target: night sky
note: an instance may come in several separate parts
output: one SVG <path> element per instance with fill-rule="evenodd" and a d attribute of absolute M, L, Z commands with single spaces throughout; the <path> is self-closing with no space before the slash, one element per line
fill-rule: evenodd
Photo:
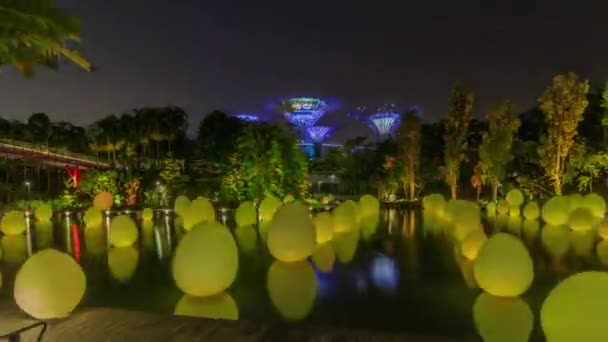
<path fill-rule="evenodd" d="M 319 124 L 339 124 L 343 129 L 330 140 L 341 141 L 350 136 L 370 132 L 363 124 L 347 120 L 344 113 L 362 105 L 374 108 L 388 102 L 404 106 L 418 104 L 424 107 L 424 119 L 431 121 L 445 115 L 450 88 L 455 81 L 466 81 L 474 87 L 478 97 L 477 115 L 481 116 L 491 103 L 502 96 L 514 99 L 517 111 L 529 109 L 556 72 L 574 71 L 595 81 L 608 80 L 608 49 L 605 18 L 591 14 L 607 12 L 590 8 L 565 15 L 566 7 L 553 4 L 554 8 L 511 5 L 507 8 L 487 8 L 451 1 L 449 6 L 434 3 L 425 8 L 402 4 L 408 2 L 362 1 L 326 1 L 90 0 L 56 0 L 57 4 L 68 9 L 83 20 L 84 53 L 99 69 L 88 74 L 68 64 L 58 72 L 40 70 L 34 80 L 25 80 L 10 67 L 0 72 L 0 114 L 23 120 L 33 112 L 46 112 L 55 120 L 67 120 L 84 125 L 110 113 L 120 114 L 135 107 L 173 104 L 184 107 L 190 115 L 192 130 L 204 115 L 215 109 L 231 112 L 252 112 L 276 115 L 271 108 L 279 99 L 294 95 L 325 97 L 336 109 L 321 120 Z"/>

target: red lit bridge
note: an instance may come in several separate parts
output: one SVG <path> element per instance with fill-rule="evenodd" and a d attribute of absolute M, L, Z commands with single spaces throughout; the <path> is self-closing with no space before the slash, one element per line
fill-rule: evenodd
<path fill-rule="evenodd" d="M 46 148 L 23 142 L 5 139 L 0 139 L 0 156 L 16 159 L 37 161 L 42 163 L 60 167 L 84 169 L 96 168 L 101 169 L 110 168 L 109 164 L 99 161 L 92 157 L 82 154 L 74 153 L 51 148 Z"/>

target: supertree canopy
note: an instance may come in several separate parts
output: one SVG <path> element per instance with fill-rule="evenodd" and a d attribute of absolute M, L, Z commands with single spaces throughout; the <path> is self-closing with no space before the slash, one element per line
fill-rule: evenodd
<path fill-rule="evenodd" d="M 325 126 L 314 126 L 306 128 L 307 137 L 313 142 L 316 143 L 321 143 L 325 141 L 334 132 L 334 128 L 333 127 Z"/>
<path fill-rule="evenodd" d="M 379 109 L 373 114 L 366 116 L 365 115 L 349 114 L 348 116 L 354 119 L 364 122 L 370 127 L 377 137 L 384 137 L 393 134 L 400 123 L 401 115 L 395 111 L 395 105 L 385 106 Z M 365 112 L 365 107 L 360 107 L 356 109 L 360 112 Z"/>
<path fill-rule="evenodd" d="M 298 128 L 303 129 L 313 126 L 325 113 L 327 106 L 325 102 L 319 99 L 311 98 L 302 98 L 293 98 L 283 103 L 283 107 L 282 110 L 287 120 Z"/>
<path fill-rule="evenodd" d="M 238 114 L 234 116 L 240 120 L 250 122 L 257 122 L 261 121 L 261 119 L 258 115 L 254 114 L 246 113 L 241 113 L 243 114 Z"/>

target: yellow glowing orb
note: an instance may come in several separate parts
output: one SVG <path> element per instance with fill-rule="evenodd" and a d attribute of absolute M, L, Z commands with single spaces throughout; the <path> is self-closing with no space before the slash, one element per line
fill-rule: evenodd
<path fill-rule="evenodd" d="M 241 203 L 235 212 L 235 219 L 237 226 L 251 226 L 257 224 L 257 214 L 256 209 L 252 201 L 247 201 L 242 203 Z"/>
<path fill-rule="evenodd" d="M 155 248 L 155 240 L 154 225 L 152 221 L 143 221 L 141 227 L 141 243 L 144 250 L 154 250 Z"/>
<path fill-rule="evenodd" d="M 144 221 L 150 221 L 153 219 L 154 215 L 154 211 L 150 208 L 144 208 L 142 211 L 141 216 Z"/>
<path fill-rule="evenodd" d="M 491 217 L 495 216 L 496 214 L 497 206 L 496 208 L 496 203 L 492 202 L 489 202 L 486 206 L 486 214 Z"/>
<path fill-rule="evenodd" d="M 353 230 L 356 226 L 356 220 L 357 214 L 356 209 L 356 205 L 353 205 L 349 202 L 344 202 L 335 208 L 333 212 L 334 232 L 337 233 L 347 232 Z"/>
<path fill-rule="evenodd" d="M 521 217 L 517 216 L 509 216 L 507 224 L 507 231 L 517 236 L 521 235 L 522 222 Z"/>
<path fill-rule="evenodd" d="M 577 193 L 576 193 L 568 196 L 570 203 L 570 209 L 571 211 L 578 208 L 584 207 L 584 200 L 583 196 Z"/>
<path fill-rule="evenodd" d="M 603 239 L 608 239 L 608 220 L 604 220 L 600 222 L 597 228 L 598 235 Z"/>
<path fill-rule="evenodd" d="M 597 244 L 596 249 L 596 253 L 599 260 L 604 266 L 608 266 L 608 241 L 606 240 L 602 240 Z"/>
<path fill-rule="evenodd" d="M 111 220 L 110 231 L 110 242 L 113 246 L 118 247 L 127 247 L 133 245 L 137 241 L 138 237 L 138 231 L 137 227 L 135 223 L 131 217 L 127 215 L 120 215 L 115 217 Z"/>
<path fill-rule="evenodd" d="M 235 280 L 238 268 L 238 252 L 236 243 L 232 235 L 226 227 L 218 223 L 208 223 L 196 227 L 188 232 L 179 243 L 175 251 L 172 263 L 172 274 L 177 286 L 186 294 L 203 297 L 218 294 L 228 288 Z"/>
<path fill-rule="evenodd" d="M 316 246 L 316 247 L 312 255 L 312 261 L 316 266 L 319 271 L 326 273 L 330 272 L 332 271 L 336 256 L 332 246 L 330 243 L 324 243 Z"/>
<path fill-rule="evenodd" d="M 102 212 L 94 207 L 91 207 L 86 210 L 83 220 L 83 222 L 88 226 L 94 226 L 101 225 L 103 221 L 103 216 Z"/>
<path fill-rule="evenodd" d="M 595 193 L 590 193 L 584 197 L 582 202 L 582 206 L 589 209 L 595 217 L 603 217 L 606 212 L 606 202 L 603 197 Z"/>
<path fill-rule="evenodd" d="M 475 260 L 477 257 L 480 250 L 487 241 L 487 237 L 485 233 L 482 229 L 475 229 L 469 233 L 465 239 L 461 243 L 460 247 L 462 255 L 469 260 Z"/>
<path fill-rule="evenodd" d="M 108 265 L 112 278 L 124 283 L 128 282 L 133 276 L 137 268 L 139 259 L 139 252 L 135 247 L 131 246 L 129 247 L 117 247 L 109 249 L 108 258 Z"/>
<path fill-rule="evenodd" d="M 88 226 L 85 228 L 84 235 L 85 249 L 86 253 L 92 256 L 100 256 L 105 254 L 107 246 L 106 237 L 105 231 L 101 225 L 96 226 Z"/>
<path fill-rule="evenodd" d="M 523 211 L 523 215 L 525 219 L 530 220 L 535 220 L 539 218 L 540 216 L 540 209 L 537 203 L 535 202 L 530 202 L 524 207 Z"/>
<path fill-rule="evenodd" d="M 509 216 L 507 215 L 502 214 L 496 216 L 494 224 L 497 231 L 507 230 L 509 221 Z"/>
<path fill-rule="evenodd" d="M 187 230 L 191 229 L 195 226 L 199 224 L 210 223 L 216 221 L 215 212 L 213 205 L 210 200 L 203 197 L 198 197 L 186 208 L 182 212 L 183 223 L 183 227 Z"/>
<path fill-rule="evenodd" d="M 555 257 L 561 257 L 565 255 L 570 248 L 569 229 L 565 226 L 545 225 L 541 231 L 541 238 L 542 244 L 546 251 L 551 255 Z"/>
<path fill-rule="evenodd" d="M 519 217 L 521 215 L 521 211 L 520 207 L 510 207 L 509 210 L 509 216 L 515 217 L 515 216 Z"/>
<path fill-rule="evenodd" d="M 26 260 L 27 256 L 27 240 L 25 235 L 4 235 L 1 241 L 1 245 L 3 253 L 3 260 L 8 263 L 14 264 L 18 264 Z"/>
<path fill-rule="evenodd" d="M 86 286 L 86 280 L 84 272 L 71 256 L 52 249 L 47 249 L 31 256 L 23 265 L 16 275 L 14 287 L 14 295 L 16 303 L 24 312 L 37 319 L 45 319 L 62 318 L 68 316 L 80 302 L 84 294 Z"/>
<path fill-rule="evenodd" d="M 313 222 L 315 227 L 316 233 L 316 242 L 320 244 L 330 241 L 333 237 L 333 233 L 334 229 L 333 224 L 333 217 L 331 213 L 327 212 L 322 212 L 317 215 L 313 218 Z"/>
<path fill-rule="evenodd" d="M 254 226 L 240 226 L 235 229 L 235 234 L 238 246 L 241 252 L 245 254 L 253 252 L 257 249 L 257 234 Z"/>
<path fill-rule="evenodd" d="M 368 216 L 361 219 L 358 224 L 361 235 L 363 239 L 367 240 L 371 238 L 376 232 L 378 227 L 379 220 L 379 216 L 377 215 L 375 216 Z"/>
<path fill-rule="evenodd" d="M 2 218 L 0 222 L 0 230 L 6 235 L 16 235 L 21 234 L 25 231 L 26 227 L 26 221 L 23 213 L 19 211 L 8 211 Z"/>
<path fill-rule="evenodd" d="M 543 205 L 542 210 L 542 217 L 544 221 L 548 224 L 553 225 L 564 225 L 568 223 L 569 216 L 570 212 L 570 199 L 565 196 L 555 196 L 550 199 Z"/>
<path fill-rule="evenodd" d="M 295 202 L 295 197 L 293 195 L 289 194 L 284 197 L 283 202 L 285 204 L 287 204 Z"/>
<path fill-rule="evenodd" d="M 513 297 L 518 296 L 525 292 L 530 286 L 534 277 L 533 263 L 527 249 L 520 240 L 508 234 L 502 233 L 498 233 L 490 238 L 481 249 L 477 258 L 474 264 L 474 271 L 475 277 L 480 287 L 485 291 L 493 295 L 503 297 Z"/>
<path fill-rule="evenodd" d="M 35 216 L 38 221 L 48 221 L 52 218 L 53 214 L 53 210 L 51 205 L 45 203 L 45 204 L 40 205 L 35 211 Z"/>
<path fill-rule="evenodd" d="M 309 263 L 305 261 L 290 263 L 275 261 L 269 269 L 267 276 L 267 287 L 269 295 L 274 306 L 283 318 L 292 321 L 297 321 L 305 318 L 311 312 L 316 295 L 318 285 L 313 269 Z"/>
<path fill-rule="evenodd" d="M 111 209 L 113 204 L 113 195 L 110 193 L 105 191 L 96 195 L 93 202 L 93 207 L 101 211 L 106 211 Z"/>
<path fill-rule="evenodd" d="M 380 209 L 380 203 L 378 199 L 372 195 L 366 194 L 361 197 L 358 203 L 357 208 L 357 213 L 359 218 L 364 218 L 370 216 L 378 216 Z"/>
<path fill-rule="evenodd" d="M 608 274 L 604 272 L 588 271 L 573 275 L 558 284 L 549 294 L 541 307 L 541 325 L 547 341 L 556 342 L 576 341 L 599 342 L 608 341 L 608 330 L 606 326 L 605 318 L 608 313 L 608 296 L 605 295 L 608 288 Z"/>
<path fill-rule="evenodd" d="M 496 297 L 486 293 L 481 293 L 477 298 L 473 306 L 473 318 L 478 332 L 485 342 L 528 342 L 532 331 L 534 318 L 533 314 L 526 302 L 519 298 L 512 298 Z"/>
<path fill-rule="evenodd" d="M 179 195 L 175 200 L 174 205 L 174 212 L 179 216 L 183 215 L 185 209 L 189 207 L 191 204 L 191 202 L 189 198 L 183 195 Z"/>
<path fill-rule="evenodd" d="M 506 200 L 510 207 L 519 207 L 523 204 L 524 200 L 524 196 L 520 189 L 513 189 L 508 192 L 506 196 Z"/>
<path fill-rule="evenodd" d="M 270 253 L 278 260 L 285 262 L 293 262 L 303 260 L 311 255 L 316 242 L 315 226 L 309 216 L 308 208 L 299 203 L 290 203 L 279 209 L 276 213 L 268 228 L 267 237 L 267 243 Z"/>
<path fill-rule="evenodd" d="M 523 227 L 524 236 L 530 241 L 531 241 L 537 238 L 540 230 L 540 224 L 538 220 L 524 220 L 523 222 L 522 229 Z"/>
<path fill-rule="evenodd" d="M 453 226 L 453 237 L 460 242 L 472 231 L 478 228 L 481 223 L 481 216 L 479 207 L 473 202 L 462 200 L 452 200 L 448 203 L 449 217 L 451 218 L 451 222 Z"/>
<path fill-rule="evenodd" d="M 577 231 L 586 231 L 591 230 L 597 220 L 596 219 L 591 211 L 587 208 L 577 208 L 572 211 L 570 215 L 568 223 L 571 229 Z"/>
<path fill-rule="evenodd" d="M 423 207 L 425 211 L 430 211 L 435 212 L 439 216 L 443 212 L 447 203 L 443 195 L 439 194 L 431 194 L 424 197 L 422 201 L 423 203 Z"/>
<path fill-rule="evenodd" d="M 208 297 L 196 297 L 188 295 L 184 295 L 177 303 L 174 312 L 175 315 L 195 317 L 215 319 L 238 320 L 239 316 L 239 311 L 236 303 L 230 294 L 223 292 L 222 293 Z"/>
<path fill-rule="evenodd" d="M 509 209 L 510 209 L 508 202 L 505 200 L 499 200 L 496 207 L 496 212 L 500 215 L 505 215 L 509 213 Z"/>
<path fill-rule="evenodd" d="M 53 226 L 52 222 L 48 221 L 40 221 L 35 224 L 35 243 L 37 250 L 42 250 L 51 247 L 53 244 Z"/>
<path fill-rule="evenodd" d="M 595 232 L 589 230 L 585 231 L 570 231 L 569 233 L 570 243 L 572 247 L 574 254 L 579 256 L 586 257 L 593 255 L 593 250 L 595 242 Z"/>
<path fill-rule="evenodd" d="M 328 205 L 331 201 L 330 197 L 328 196 L 323 196 L 321 199 L 321 203 L 324 205 Z"/>
<path fill-rule="evenodd" d="M 337 257 L 338 261 L 345 264 L 350 263 L 353 259 L 356 253 L 358 246 L 360 236 L 360 232 L 357 228 L 347 232 L 336 234 L 335 233 L 334 238 L 332 241 L 332 245 Z"/>
<path fill-rule="evenodd" d="M 274 215 L 278 209 L 283 205 L 281 201 L 275 197 L 270 196 L 263 199 L 260 204 L 259 209 L 259 214 L 261 218 L 264 222 L 268 222 L 272 221 Z"/>

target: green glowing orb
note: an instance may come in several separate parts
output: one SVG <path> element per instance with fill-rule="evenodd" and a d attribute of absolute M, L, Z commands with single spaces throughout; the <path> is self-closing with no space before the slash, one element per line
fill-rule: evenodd
<path fill-rule="evenodd" d="M 93 226 L 87 225 L 85 229 L 84 234 L 85 252 L 89 255 L 95 257 L 101 256 L 105 254 L 107 246 L 106 237 L 106 233 L 101 225 Z"/>
<path fill-rule="evenodd" d="M 112 194 L 108 192 L 104 191 L 96 195 L 93 202 L 93 207 L 101 211 L 106 211 L 111 209 L 114 201 Z"/>
<path fill-rule="evenodd" d="M 270 196 L 263 199 L 260 204 L 259 208 L 259 212 L 261 219 L 265 222 L 271 222 L 277 210 L 284 204 L 277 197 Z"/>
<path fill-rule="evenodd" d="M 238 320 L 239 316 L 239 312 L 238 307 L 231 295 L 226 292 L 221 293 L 210 297 L 196 297 L 188 295 L 184 295 L 177 303 L 174 312 L 175 315 L 195 317 L 215 319 Z"/>
<path fill-rule="evenodd" d="M 182 216 L 186 208 L 190 207 L 191 203 L 190 199 L 189 198 L 183 195 L 179 195 L 175 200 L 174 205 L 174 211 L 177 215 Z"/>
<path fill-rule="evenodd" d="M 361 219 L 358 224 L 361 235 L 363 239 L 368 240 L 376 233 L 378 227 L 379 221 L 379 216 L 377 215 L 375 216 L 368 216 Z"/>
<path fill-rule="evenodd" d="M 177 246 L 172 262 L 172 274 L 177 286 L 185 293 L 194 296 L 205 297 L 221 293 L 229 287 L 235 280 L 238 268 L 238 252 L 236 243 L 230 231 L 224 226 L 218 223 L 207 223 L 195 227 L 184 236 Z"/>
<path fill-rule="evenodd" d="M 523 204 L 524 200 L 524 196 L 520 189 L 513 189 L 508 192 L 505 198 L 510 207 L 519 207 Z"/>
<path fill-rule="evenodd" d="M 295 197 L 293 195 L 290 194 L 286 195 L 283 199 L 283 203 L 286 204 L 292 203 L 295 202 Z"/>
<path fill-rule="evenodd" d="M 38 221 L 35 225 L 35 244 L 37 250 L 41 250 L 52 247 L 54 241 L 53 232 L 53 226 L 52 222 L 48 221 Z"/>
<path fill-rule="evenodd" d="M 267 237 L 267 243 L 270 253 L 278 260 L 285 262 L 293 262 L 303 260 L 312 255 L 316 240 L 315 226 L 309 216 L 308 208 L 300 203 L 292 203 L 286 205 L 278 210 L 268 228 Z"/>
<path fill-rule="evenodd" d="M 27 242 L 26 235 L 6 235 L 2 237 L 1 242 L 1 248 L 3 252 L 3 260 L 8 263 L 13 264 L 18 264 L 26 260 L 27 256 Z"/>
<path fill-rule="evenodd" d="M 334 233 L 338 233 L 347 232 L 353 230 L 356 226 L 357 222 L 356 221 L 357 214 L 356 209 L 356 205 L 354 206 L 349 202 L 344 202 L 335 208 L 333 211 Z"/>
<path fill-rule="evenodd" d="M 590 193 L 583 198 L 582 206 L 591 210 L 592 214 L 596 217 L 603 217 L 606 212 L 606 202 L 603 197 L 599 195 L 594 193 Z"/>
<path fill-rule="evenodd" d="M 534 318 L 533 314 L 526 302 L 519 298 L 512 298 L 496 297 L 486 293 L 481 293 L 477 298 L 473 306 L 473 316 L 476 328 L 479 334 L 485 342 L 528 342 L 532 331 Z"/>
<path fill-rule="evenodd" d="M 380 203 L 378 199 L 372 195 L 366 194 L 361 197 L 358 203 L 357 208 L 357 212 L 359 220 L 371 216 L 378 216 L 380 209 Z"/>
<path fill-rule="evenodd" d="M 520 236 L 521 234 L 522 225 L 522 221 L 520 216 L 509 216 L 507 224 L 507 231 L 517 236 Z"/>
<path fill-rule="evenodd" d="M 52 249 L 47 249 L 32 255 L 23 265 L 16 275 L 14 287 L 14 295 L 16 303 L 24 312 L 37 319 L 45 319 L 62 318 L 68 316 L 80 302 L 84 294 L 86 286 L 86 280 L 84 272 L 71 256 Z"/>
<path fill-rule="evenodd" d="M 328 196 L 323 196 L 321 199 L 321 203 L 324 205 L 328 205 L 331 201 L 330 197 Z"/>
<path fill-rule="evenodd" d="M 243 254 L 253 253 L 257 248 L 257 234 L 254 226 L 240 226 L 235 229 L 235 234 L 238 246 L 240 250 Z"/>
<path fill-rule="evenodd" d="M 541 231 L 541 241 L 544 248 L 549 254 L 555 257 L 562 257 L 569 251 L 570 247 L 569 229 L 565 226 L 545 225 Z"/>
<path fill-rule="evenodd" d="M 448 210 L 451 224 L 453 225 L 453 237 L 459 242 L 463 241 L 469 233 L 476 229 L 478 229 L 481 223 L 481 215 L 479 206 L 475 203 L 463 200 L 451 200 L 448 204 Z"/>
<path fill-rule="evenodd" d="M 199 196 L 192 202 L 190 207 L 197 211 L 202 219 L 199 223 L 210 223 L 216 221 L 216 214 L 215 209 L 211 201 L 204 197 Z"/>
<path fill-rule="evenodd" d="M 602 220 L 597 227 L 597 231 L 599 236 L 603 239 L 608 239 L 608 220 Z"/>
<path fill-rule="evenodd" d="M 597 220 L 593 215 L 593 213 L 587 208 L 582 208 L 582 207 L 573 210 L 570 215 L 569 219 L 568 224 L 572 230 L 579 231 L 587 231 L 592 229 Z"/>
<path fill-rule="evenodd" d="M 237 226 L 251 226 L 257 224 L 257 214 L 256 209 L 252 201 L 247 201 L 242 203 L 241 203 L 235 212 L 235 219 Z"/>
<path fill-rule="evenodd" d="M 312 261 L 316 266 L 318 270 L 325 273 L 330 273 L 333 267 L 336 257 L 335 253 L 331 244 L 329 243 L 323 243 L 316 246 L 314 251 L 312 255 Z"/>
<path fill-rule="evenodd" d="M 153 219 L 154 215 L 154 211 L 150 208 L 144 208 L 142 211 L 141 216 L 144 221 L 150 221 Z"/>
<path fill-rule="evenodd" d="M 103 216 L 102 212 L 94 207 L 89 207 L 86 211 L 83 218 L 83 222 L 84 222 L 86 226 L 94 226 L 101 225 L 103 221 Z"/>
<path fill-rule="evenodd" d="M 46 203 L 41 205 L 37 208 L 36 209 L 34 213 L 37 220 L 40 221 L 50 221 L 53 215 L 53 209 L 51 205 Z"/>
<path fill-rule="evenodd" d="M 118 247 L 127 247 L 133 245 L 137 241 L 138 237 L 138 231 L 137 227 L 135 223 L 131 217 L 127 215 L 120 215 L 112 218 L 110 228 L 110 242 L 113 246 Z"/>
<path fill-rule="evenodd" d="M 499 200 L 496 207 L 496 212 L 500 215 L 505 215 L 509 213 L 510 208 L 508 202 L 505 200 Z"/>
<path fill-rule="evenodd" d="M 317 215 L 313 218 L 313 222 L 315 227 L 316 233 L 316 243 L 322 244 L 331 240 L 332 240 L 333 236 L 334 227 L 333 226 L 333 217 L 331 213 L 327 212 L 322 212 Z"/>
<path fill-rule="evenodd" d="M 509 210 L 509 216 L 514 217 L 519 217 L 521 215 L 521 211 L 520 207 L 510 207 Z"/>
<path fill-rule="evenodd" d="M 486 214 L 491 217 L 495 216 L 496 214 L 497 206 L 496 208 L 496 203 L 492 202 L 489 202 L 486 206 Z"/>
<path fill-rule="evenodd" d="M 596 248 L 596 252 L 598 259 L 604 266 L 608 266 L 608 241 L 606 240 L 602 240 L 597 244 Z"/>
<path fill-rule="evenodd" d="M 506 233 L 498 233 L 490 238 L 481 249 L 474 264 L 474 272 L 475 278 L 482 289 L 490 294 L 501 297 L 513 297 L 518 296 L 525 292 L 530 286 L 533 280 L 534 276 L 533 262 L 527 249 L 520 240 Z"/>
<path fill-rule="evenodd" d="M 583 196 L 577 193 L 576 193 L 568 196 L 568 197 L 570 201 L 570 209 L 571 211 L 578 208 L 584 207 L 584 200 Z"/>
<path fill-rule="evenodd" d="M 550 199 L 543 205 L 542 210 L 542 217 L 544 221 L 548 224 L 553 225 L 564 225 L 568 223 L 569 216 L 570 212 L 570 199 L 566 196 L 555 196 Z"/>
<path fill-rule="evenodd" d="M 522 226 L 523 231 L 524 235 L 528 241 L 532 241 L 536 239 L 538 237 L 540 230 L 540 224 L 538 220 L 524 220 Z"/>
<path fill-rule="evenodd" d="M 503 214 L 496 216 L 494 224 L 497 231 L 500 231 L 505 230 L 508 228 L 509 218 L 511 218 L 507 215 Z"/>
<path fill-rule="evenodd" d="M 267 276 L 267 287 L 269 295 L 274 306 L 282 317 L 290 321 L 297 321 L 305 318 L 311 311 L 313 307 L 318 285 L 316 277 L 312 267 L 308 262 L 304 261 L 289 263 L 275 261 L 269 269 Z"/>
<path fill-rule="evenodd" d="M 482 229 L 476 229 L 471 231 L 462 242 L 460 246 L 461 252 L 464 257 L 471 261 L 476 259 L 480 250 L 487 241 L 487 237 L 485 233 Z"/>
<path fill-rule="evenodd" d="M 525 219 L 530 220 L 535 220 L 539 218 L 540 216 L 540 209 L 537 203 L 535 202 L 530 202 L 524 207 L 523 211 L 523 215 Z"/>
<path fill-rule="evenodd" d="M 357 250 L 359 242 L 360 236 L 360 231 L 357 229 L 353 229 L 353 230 L 346 232 L 335 234 L 332 241 L 332 245 L 337 257 L 338 261 L 344 264 L 349 263 L 353 260 Z"/>
<path fill-rule="evenodd" d="M 608 274 L 604 272 L 588 271 L 573 275 L 558 284 L 549 294 L 541 307 L 541 325 L 548 342 L 565 342 L 578 341 L 593 342 L 608 341 L 608 330 L 606 326 L 605 318 L 608 314 L 608 296 L 605 295 L 608 288 Z"/>
<path fill-rule="evenodd" d="M 18 235 L 23 233 L 26 229 L 26 221 L 23 213 L 19 211 L 8 211 L 2 218 L 0 222 L 0 230 L 6 235 Z"/>
<path fill-rule="evenodd" d="M 424 197 L 422 201 L 423 203 L 423 207 L 425 211 L 429 211 L 439 216 L 443 216 L 447 203 L 443 195 L 439 194 L 431 194 Z"/>
<path fill-rule="evenodd" d="M 111 248 L 108 254 L 108 263 L 110 272 L 113 278 L 123 283 L 128 282 L 133 276 L 137 268 L 139 259 L 139 252 L 135 247 L 131 246 L 129 247 Z"/>
<path fill-rule="evenodd" d="M 584 231 L 573 231 L 575 230 L 569 232 L 569 237 L 571 246 L 574 253 L 576 255 L 584 257 L 589 257 L 593 255 L 593 250 L 595 243 L 595 232 L 590 230 Z"/>

